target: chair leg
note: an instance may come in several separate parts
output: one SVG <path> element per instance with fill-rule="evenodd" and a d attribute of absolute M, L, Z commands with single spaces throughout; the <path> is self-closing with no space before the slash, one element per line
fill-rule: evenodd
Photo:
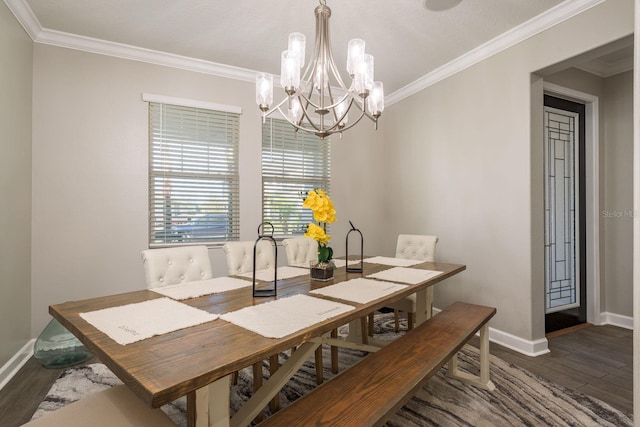
<path fill-rule="evenodd" d="M 407 313 L 407 318 L 408 330 L 412 330 L 414 326 L 414 313 L 410 312 Z"/>
<path fill-rule="evenodd" d="M 399 310 L 395 309 L 394 312 L 394 330 L 397 334 L 399 331 Z"/>
<path fill-rule="evenodd" d="M 331 370 L 333 374 L 338 374 L 339 370 L 338 347 L 334 346 L 330 346 L 331 352 Z M 331 336 L 332 338 L 336 338 L 338 337 L 338 333 L 337 329 L 335 329 L 331 331 Z"/>
<path fill-rule="evenodd" d="M 368 332 L 370 337 L 373 337 L 374 335 L 374 314 L 373 312 L 368 315 Z"/>
<path fill-rule="evenodd" d="M 323 383 L 323 364 L 322 349 L 322 345 L 320 345 L 315 351 L 315 361 L 316 377 L 316 381 L 317 385 L 319 385 Z"/>
<path fill-rule="evenodd" d="M 271 378 L 275 374 L 279 367 L 279 354 L 270 356 L 269 362 L 270 364 L 269 368 Z M 279 394 L 276 394 L 271 401 L 270 404 L 271 413 L 273 414 L 280 409 L 280 403 Z"/>
<path fill-rule="evenodd" d="M 262 362 L 257 362 L 253 364 L 253 393 L 255 394 L 262 386 L 263 381 L 262 372 Z M 255 421 L 259 422 L 263 420 L 263 412 L 256 416 Z"/>
<path fill-rule="evenodd" d="M 367 316 L 364 316 L 360 318 L 361 322 L 361 336 L 362 344 L 368 345 L 368 335 L 367 320 Z"/>

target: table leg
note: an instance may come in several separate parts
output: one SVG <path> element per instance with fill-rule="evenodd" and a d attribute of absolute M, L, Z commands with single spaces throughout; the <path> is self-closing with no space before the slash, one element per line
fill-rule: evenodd
<path fill-rule="evenodd" d="M 432 316 L 433 291 L 432 286 L 428 288 L 419 290 L 416 294 L 416 317 L 415 322 L 417 326 L 424 322 Z"/>
<path fill-rule="evenodd" d="M 229 416 L 230 388 L 231 376 L 229 375 L 218 380 L 203 388 L 196 390 L 195 395 L 195 423 L 196 427 L 228 427 L 230 421 Z"/>
<path fill-rule="evenodd" d="M 349 332 L 345 339 L 347 341 L 355 343 L 362 343 L 361 326 L 360 319 L 352 320 L 349 324 Z"/>

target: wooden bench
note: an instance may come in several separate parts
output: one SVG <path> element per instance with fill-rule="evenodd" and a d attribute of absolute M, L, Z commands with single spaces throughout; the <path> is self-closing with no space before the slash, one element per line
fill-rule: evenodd
<path fill-rule="evenodd" d="M 159 409 L 154 409 L 148 406 L 123 384 L 90 395 L 82 399 L 27 423 L 24 427 L 71 427 L 75 426 L 108 427 L 176 427 L 175 423 Z"/>
<path fill-rule="evenodd" d="M 394 414 L 434 375 L 449 361 L 449 373 L 456 378 L 492 390 L 494 386 L 489 379 L 489 356 L 488 321 L 497 313 L 495 308 L 457 302 L 447 308 L 387 346 L 372 354 L 264 421 L 260 426 L 365 426 L 382 425 Z M 474 376 L 457 370 L 457 353 L 479 329 L 481 342 L 480 357 L 480 376 Z"/>

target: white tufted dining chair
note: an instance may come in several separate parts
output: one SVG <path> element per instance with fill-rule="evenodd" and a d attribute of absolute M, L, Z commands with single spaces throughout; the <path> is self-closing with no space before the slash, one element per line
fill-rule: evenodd
<path fill-rule="evenodd" d="M 253 271 L 253 253 L 255 241 L 238 241 L 236 242 L 228 242 L 223 247 L 226 257 L 228 272 L 230 276 Z M 256 248 L 256 270 L 262 270 L 276 267 L 274 253 L 272 243 L 266 240 L 260 240 Z M 258 362 L 253 365 L 253 388 L 254 394 L 263 385 L 262 362 Z M 278 355 L 274 355 L 269 357 L 269 366 L 270 374 L 273 375 L 277 370 L 279 366 Z M 279 407 L 279 396 L 275 396 L 271 403 L 271 409 L 274 413 Z M 261 415 L 256 420 L 262 420 Z"/>
<path fill-rule="evenodd" d="M 229 276 L 253 271 L 253 257 L 254 241 L 239 241 L 226 243 L 223 247 L 226 257 Z M 275 259 L 272 244 L 268 241 L 262 240 L 258 242 L 256 250 L 256 270 L 262 270 L 270 268 L 275 268 Z"/>
<path fill-rule="evenodd" d="M 205 246 L 183 246 L 178 247 L 142 250 L 142 258 L 147 288 L 155 288 L 198 280 L 204 280 L 213 278 L 211 265 L 208 250 Z"/>
<path fill-rule="evenodd" d="M 204 280 L 213 278 L 211 263 L 207 246 L 181 246 L 175 247 L 143 250 L 141 254 L 142 258 L 146 284 L 149 289 L 200 280 Z M 188 393 L 187 398 L 187 418 L 195 423 L 195 393 Z M 237 372 L 232 375 L 234 384 L 237 383 Z"/>
<path fill-rule="evenodd" d="M 297 237 L 293 238 L 283 239 L 282 243 L 286 250 L 288 263 L 290 266 L 309 267 L 309 263 L 313 261 L 317 261 L 318 253 L 318 244 L 315 240 L 305 237 Z M 316 368 L 316 381 L 318 385 L 323 382 L 322 371 L 323 362 L 322 349 L 322 345 L 316 352 L 315 358 Z M 338 364 L 338 347 L 331 345 L 331 369 L 334 374 L 337 374 L 339 369 Z M 361 326 L 364 330 L 366 327 L 367 317 L 361 318 Z M 337 337 L 339 332 L 335 328 L 331 333 L 332 337 Z M 367 337 L 363 335 L 363 343 L 366 344 Z"/>
<path fill-rule="evenodd" d="M 305 237 L 295 237 L 293 238 L 283 239 L 282 243 L 286 250 L 288 266 L 309 267 L 310 262 L 318 260 L 318 243 L 313 239 Z M 323 364 L 322 345 L 316 351 L 315 355 L 316 373 L 316 381 L 319 386 L 323 381 L 323 375 L 322 368 Z M 332 371 L 336 374 L 338 370 L 337 359 L 337 347 L 331 346 L 332 355 L 331 359 L 332 363 Z M 337 329 L 332 331 L 332 335 L 337 336 Z"/>
<path fill-rule="evenodd" d="M 429 235 L 414 235 L 402 234 L 398 236 L 395 258 L 426 261 L 435 261 L 435 253 L 438 237 Z M 399 311 L 406 312 L 408 319 L 408 328 L 410 331 L 413 327 L 416 308 L 416 294 L 413 294 L 388 306 L 394 309 L 395 319 L 395 331 L 398 332 L 399 328 Z M 433 300 L 433 288 L 431 287 L 427 288 L 428 300 Z"/>
<path fill-rule="evenodd" d="M 309 263 L 313 261 L 317 261 L 318 253 L 318 243 L 313 239 L 305 237 L 296 237 L 294 238 L 283 239 L 282 243 L 285 248 L 286 252 L 288 265 L 292 266 L 309 267 Z"/>

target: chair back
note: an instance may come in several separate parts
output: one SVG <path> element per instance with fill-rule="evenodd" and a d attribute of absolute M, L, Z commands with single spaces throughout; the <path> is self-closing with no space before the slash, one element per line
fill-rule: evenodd
<path fill-rule="evenodd" d="M 294 238 L 283 239 L 282 243 L 285 248 L 287 257 L 288 265 L 293 266 L 300 266 L 309 267 L 309 263 L 318 259 L 318 243 L 313 239 L 305 237 L 298 237 Z"/>
<path fill-rule="evenodd" d="M 431 262 L 435 261 L 435 255 L 436 245 L 439 239 L 435 236 L 427 235 L 416 235 L 400 234 L 397 239 L 396 258 L 430 261 Z"/>
<path fill-rule="evenodd" d="M 229 276 L 252 271 L 253 267 L 253 257 L 254 241 L 239 241 L 237 242 L 229 242 L 223 246 L 226 256 L 228 271 Z M 275 267 L 275 261 L 273 249 L 271 242 L 264 240 L 260 240 L 256 248 L 256 270 L 262 270 Z"/>
<path fill-rule="evenodd" d="M 213 275 L 208 250 L 206 246 L 181 246 L 179 247 L 142 250 L 142 257 L 146 283 L 148 288 L 155 288 L 198 280 L 211 279 Z"/>

